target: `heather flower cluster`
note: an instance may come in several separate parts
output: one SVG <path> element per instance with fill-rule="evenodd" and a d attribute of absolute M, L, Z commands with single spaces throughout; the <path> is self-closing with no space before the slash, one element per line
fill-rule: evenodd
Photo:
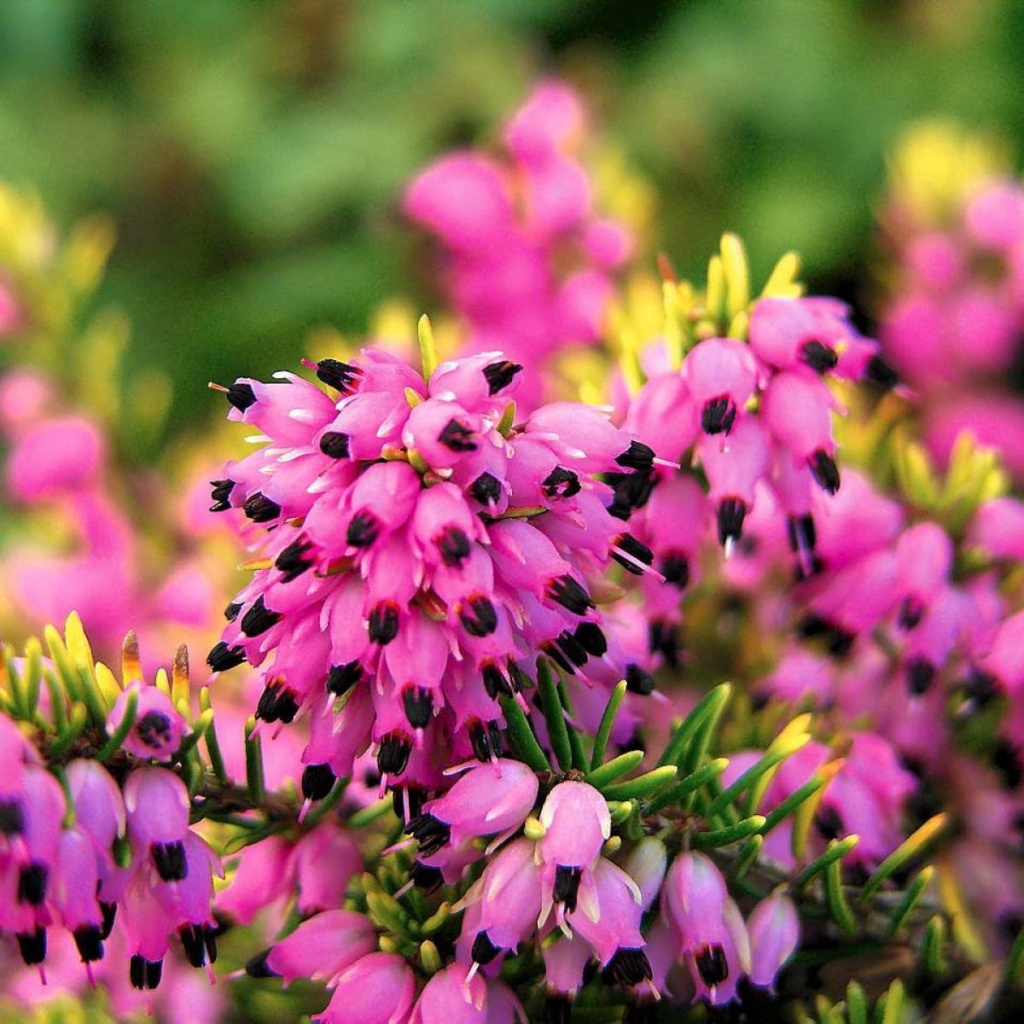
<path fill-rule="evenodd" d="M 190 828 L 191 798 L 183 780 L 169 765 L 192 730 L 165 689 L 142 680 L 134 635 L 125 644 L 123 690 L 107 671 L 101 684 L 89 660 L 84 685 L 91 688 L 90 703 L 101 710 L 106 698 L 116 695 L 90 751 L 91 726 L 79 722 L 76 736 L 71 719 L 73 707 L 51 703 L 40 726 L 29 736 L 11 718 L 0 718 L 0 837 L 0 876 L 6 896 L 0 909 L 0 926 L 15 937 L 22 961 L 45 979 L 51 933 L 62 929 L 70 934 L 89 982 L 105 959 L 107 943 L 124 952 L 117 967 L 135 990 L 149 991 L 160 986 L 164 961 L 174 946 L 193 967 L 209 969 L 217 959 L 216 928 L 213 912 L 213 876 L 222 874 L 219 858 L 204 839 Z M 37 649 L 31 660 L 8 661 L 5 667 L 9 692 L 27 697 L 44 672 L 52 677 L 53 666 L 41 660 Z M 69 623 L 68 644 L 89 659 L 79 624 Z M 180 650 L 176 664 L 177 686 L 187 686 L 187 656 Z M 57 639 L 55 649 L 66 658 L 72 657 Z M 58 691 L 50 701 L 67 699 Z"/>
<path fill-rule="evenodd" d="M 783 257 L 757 295 L 740 239 L 726 234 L 701 287 L 679 280 L 666 257 L 619 296 L 617 279 L 640 236 L 597 212 L 580 100 L 566 85 L 545 82 L 506 124 L 501 154 L 464 150 L 440 159 L 407 186 L 404 213 L 440 240 L 438 275 L 461 325 L 444 327 L 442 361 L 427 316 L 418 323 L 419 365 L 378 343 L 316 352 L 303 371 L 215 384 L 251 447 L 226 466 L 207 440 L 169 482 L 138 468 L 119 480 L 118 414 L 97 415 L 28 359 L 0 377 L 0 418 L 11 525 L 0 562 L 4 635 L 38 620 L 43 639 L 0 646 L 0 964 L 9 975 L 12 1015 L 68 992 L 104 1021 L 143 1009 L 172 1023 L 311 1018 L 319 1024 L 495 1024 L 789 1019 L 896 1022 L 950 1018 L 950 1007 L 975 998 L 991 1019 L 1014 1019 L 1024 987 L 1024 583 L 1024 506 L 989 439 L 1013 466 L 1012 436 L 959 435 L 939 468 L 914 433 L 921 418 L 946 417 L 955 383 L 1005 374 L 1015 336 L 1021 200 L 1013 183 L 983 184 L 948 207 L 941 230 L 911 202 L 893 237 L 911 240 L 878 341 L 861 333 L 844 302 L 803 292 L 795 256 Z M 0 193 L 0 339 L 57 344 L 37 296 L 55 287 L 51 267 L 12 260 L 5 236 L 50 230 Z M 209 651 L 194 689 L 184 644 L 166 668 L 142 662 L 134 631 L 120 647 L 121 679 L 94 659 L 85 631 L 105 650 L 132 625 L 147 635 L 183 631 Z M 561 351 L 588 345 L 586 394 L 607 396 L 607 407 L 574 401 Z M 20 536 L 53 522 L 71 556 L 42 527 L 34 550 Z M 214 465 L 200 494 L 180 480 Z"/>
<path fill-rule="evenodd" d="M 1006 465 L 1020 481 L 1024 468 L 1024 407 L 1007 380 L 1020 360 L 1020 337 L 1024 319 L 1024 187 L 994 161 L 984 170 L 962 160 L 962 153 L 975 143 L 948 125 L 922 126 L 905 140 L 897 155 L 895 179 L 885 200 L 883 226 L 892 283 L 880 330 L 893 363 L 919 396 L 925 437 L 936 456 L 947 460 L 961 431 L 969 431 L 978 441 L 999 450 Z"/>
<path fill-rule="evenodd" d="M 331 393 L 291 373 L 268 385 L 242 377 L 226 390 L 232 416 L 259 430 L 263 446 L 213 483 L 214 511 L 238 507 L 267 537 L 256 549 L 267 561 L 228 607 L 229 626 L 207 661 L 217 672 L 247 660 L 261 667 L 265 688 L 255 713 L 263 722 L 288 724 L 303 714 L 310 717 L 310 738 L 303 755 L 310 796 L 319 772 L 329 778 L 351 775 L 354 758 L 373 743 L 381 775 L 408 793 L 440 788 L 440 770 L 467 757 L 494 758 L 502 749 L 500 696 L 521 697 L 539 656 L 558 663 L 574 689 L 612 686 L 628 669 L 620 650 L 610 644 L 592 594 L 611 559 L 633 573 L 647 572 L 652 555 L 609 510 L 614 492 L 600 474 L 632 474 L 653 464 L 651 450 L 611 424 L 603 412 L 571 402 L 543 406 L 518 423 L 512 398 L 523 367 L 492 351 L 441 364 L 427 378 L 384 353 L 368 349 L 350 363 L 325 357 L 312 367 Z"/>
<path fill-rule="evenodd" d="M 539 85 L 503 129 L 504 152 L 497 156 L 470 150 L 449 154 L 420 173 L 407 187 L 403 205 L 408 217 L 434 234 L 444 250 L 440 273 L 451 303 L 467 326 L 466 353 L 498 349 L 534 368 L 519 399 L 531 409 L 541 397 L 539 366 L 568 346 L 596 344 L 613 294 L 614 276 L 632 254 L 633 242 L 629 226 L 595 212 L 594 185 L 576 155 L 585 132 L 586 116 L 578 96 L 558 81 Z"/>

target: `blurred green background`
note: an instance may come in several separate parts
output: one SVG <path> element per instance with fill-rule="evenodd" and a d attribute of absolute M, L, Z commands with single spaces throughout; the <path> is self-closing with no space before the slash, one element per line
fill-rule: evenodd
<path fill-rule="evenodd" d="M 403 292 L 430 308 L 417 260 L 423 254 L 396 211 L 402 183 L 419 167 L 453 144 L 490 139 L 536 77 L 556 72 L 581 87 L 608 139 L 657 190 L 658 210 L 654 244 L 670 253 L 682 272 L 696 273 L 724 228 L 742 233 L 759 274 L 785 249 L 800 249 L 812 287 L 853 297 L 862 289 L 875 203 L 883 182 L 886 152 L 913 118 L 944 114 L 1016 139 L 1024 128 L 1024 2 L 967 0 L 217 0 L 6 0 L 0 6 L 0 177 L 37 190 L 62 227 L 94 209 L 112 214 L 120 236 L 101 297 L 122 307 L 135 322 L 130 362 L 169 371 L 178 386 L 177 427 L 210 407 L 204 382 L 291 366 L 305 332 L 324 322 L 358 333 L 380 300 Z"/>

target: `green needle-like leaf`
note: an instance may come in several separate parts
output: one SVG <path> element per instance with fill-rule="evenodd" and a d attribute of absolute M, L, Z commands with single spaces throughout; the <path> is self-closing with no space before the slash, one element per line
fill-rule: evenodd
<path fill-rule="evenodd" d="M 123 717 L 115 730 L 100 749 L 96 756 L 98 760 L 104 761 L 110 758 L 123 744 L 135 723 L 136 719 L 138 702 L 138 690 L 133 690 L 128 696 Z"/>
<path fill-rule="evenodd" d="M 643 751 L 633 750 L 622 754 L 585 775 L 585 781 L 594 788 L 602 789 L 624 775 L 636 769 L 642 763 L 644 756 Z"/>
<path fill-rule="evenodd" d="M 265 782 L 261 738 L 258 733 L 254 733 L 256 726 L 256 718 L 250 717 L 246 723 L 245 732 L 246 778 L 251 801 L 254 807 L 258 808 L 262 807 L 265 799 Z"/>
<path fill-rule="evenodd" d="M 526 715 L 513 697 L 506 696 L 501 698 L 501 705 L 504 715 L 508 734 L 515 753 L 526 763 L 537 772 L 549 772 L 553 769 L 544 752 L 537 741 Z"/>
<path fill-rule="evenodd" d="M 893 914 L 887 927 L 888 934 L 891 936 L 896 934 L 907 919 L 932 880 L 934 873 L 934 868 L 930 865 L 922 869 L 908 888 Z"/>
<path fill-rule="evenodd" d="M 864 990 L 858 982 L 850 981 L 847 986 L 846 993 L 846 1005 L 849 1024 L 868 1024 L 868 1001 Z"/>
<path fill-rule="evenodd" d="M 559 697 L 553 670 L 546 658 L 538 659 L 537 674 L 538 689 L 552 750 L 561 769 L 566 771 L 572 767 L 572 750 L 569 740 L 565 712 Z"/>
<path fill-rule="evenodd" d="M 648 812 L 652 813 L 673 804 L 682 804 L 691 795 L 714 781 L 725 769 L 728 765 L 728 758 L 717 758 L 702 766 L 674 786 L 669 790 L 653 799 L 648 806 Z"/>
<path fill-rule="evenodd" d="M 625 696 L 627 688 L 626 680 L 622 680 L 616 685 L 611 694 L 602 716 L 595 738 L 590 764 L 591 770 L 596 770 L 603 762 L 616 716 Z"/>
<path fill-rule="evenodd" d="M 830 841 L 824 853 L 807 865 L 794 881 L 794 885 L 798 888 L 805 886 L 818 874 L 825 870 L 831 864 L 839 860 L 857 846 L 860 837 L 854 834 L 841 839 L 834 839 Z"/>
<path fill-rule="evenodd" d="M 675 766 L 668 765 L 656 768 L 649 772 L 620 784 L 607 786 L 601 790 L 607 799 L 614 800 L 644 799 L 675 780 L 678 771 Z"/>
<path fill-rule="evenodd" d="M 865 898 L 869 897 L 876 892 L 889 877 L 921 853 L 928 844 L 940 833 L 947 823 L 947 815 L 940 813 L 927 821 L 921 826 L 884 860 L 866 882 L 862 891 Z"/>
<path fill-rule="evenodd" d="M 693 838 L 694 846 L 700 849 L 713 849 L 749 838 L 763 827 L 766 818 L 760 815 L 754 815 L 731 826 L 697 834 Z"/>
<path fill-rule="evenodd" d="M 855 934 L 857 930 L 857 923 L 843 890 L 840 864 L 838 860 L 834 860 L 826 867 L 824 872 L 826 900 L 832 917 L 842 930 L 850 934 Z"/>

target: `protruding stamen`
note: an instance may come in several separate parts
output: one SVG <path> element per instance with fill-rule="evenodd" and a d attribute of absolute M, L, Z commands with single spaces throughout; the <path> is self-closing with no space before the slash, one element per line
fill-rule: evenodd
<path fill-rule="evenodd" d="M 257 523 L 266 523 L 278 518 L 282 512 L 279 505 L 259 492 L 248 497 L 243 506 L 243 511 L 248 518 Z"/>
<path fill-rule="evenodd" d="M 326 688 L 329 693 L 335 696 L 341 696 L 363 679 L 364 674 L 361 664 L 357 661 L 353 661 L 346 664 L 332 667 L 329 672 L 326 683 Z"/>
<path fill-rule="evenodd" d="M 329 794 L 336 780 L 336 775 L 329 764 L 308 764 L 303 771 L 301 782 L 301 790 L 304 798 L 308 800 L 321 800 Z"/>
<path fill-rule="evenodd" d="M 371 610 L 368 623 L 368 634 L 371 642 L 384 646 L 392 642 L 397 635 L 399 626 L 399 610 L 396 604 L 390 601 L 386 601 L 379 604 Z"/>
<path fill-rule="evenodd" d="M 436 540 L 437 546 L 445 565 L 454 568 L 459 568 L 464 560 L 469 557 L 471 550 L 471 542 L 465 531 L 453 525 L 447 527 Z"/>
<path fill-rule="evenodd" d="M 546 497 L 553 499 L 559 497 L 572 497 L 582 489 L 579 477 L 576 473 L 566 468 L 559 466 L 550 472 L 542 482 L 541 487 Z"/>
<path fill-rule="evenodd" d="M 730 540 L 734 543 L 741 538 L 743 525 L 747 510 L 745 502 L 738 498 L 725 498 L 719 504 L 717 512 L 718 540 L 722 545 L 726 545 Z"/>
<path fill-rule="evenodd" d="M 585 621 L 577 625 L 574 636 L 576 640 L 588 654 L 597 657 L 603 656 L 607 651 L 608 647 L 607 638 L 597 623 Z"/>
<path fill-rule="evenodd" d="M 704 405 L 701 415 L 701 428 L 707 435 L 723 434 L 728 435 L 735 421 L 737 411 L 735 403 L 728 396 L 724 395 L 708 400 Z"/>
<path fill-rule="evenodd" d="M 835 367 L 838 362 L 838 357 L 835 351 L 830 347 L 817 340 L 809 340 L 802 345 L 799 352 L 800 361 L 811 368 L 821 376 Z"/>
<path fill-rule="evenodd" d="M 339 459 L 348 458 L 350 454 L 349 443 L 349 435 L 343 432 L 329 431 L 322 435 L 319 443 L 320 451 L 325 455 L 333 459 Z"/>
<path fill-rule="evenodd" d="M 498 621 L 497 612 L 494 605 L 488 597 L 481 595 L 473 595 L 460 605 L 458 613 L 460 621 L 468 633 L 473 636 L 480 637 L 489 635 L 497 629 Z"/>
<path fill-rule="evenodd" d="M 490 506 L 497 503 L 502 493 L 502 485 L 500 480 L 488 472 L 484 472 L 469 486 L 468 491 L 471 497 L 483 505 Z"/>
<path fill-rule="evenodd" d="M 814 478 L 821 488 L 831 495 L 836 494 L 840 486 L 840 476 L 838 467 L 833 458 L 823 449 L 819 449 L 810 456 L 808 463 Z"/>
<path fill-rule="evenodd" d="M 211 496 L 213 503 L 208 510 L 212 512 L 220 512 L 229 510 L 232 507 L 230 501 L 230 495 L 236 483 L 229 479 L 211 481 Z"/>
<path fill-rule="evenodd" d="M 475 938 L 471 950 L 471 956 L 474 963 L 481 965 L 485 965 L 493 961 L 502 951 L 502 947 L 493 944 L 485 931 L 480 931 Z"/>
<path fill-rule="evenodd" d="M 380 524 L 374 515 L 367 511 L 360 511 L 353 517 L 348 526 L 346 536 L 347 543 L 352 547 L 363 548 L 371 546 L 378 538 L 380 531 Z"/>
<path fill-rule="evenodd" d="M 103 959 L 104 951 L 100 929 L 93 925 L 84 925 L 74 930 L 73 937 L 81 959 L 86 965 Z"/>
<path fill-rule="evenodd" d="M 523 369 L 522 365 L 505 360 L 490 364 L 483 369 L 483 374 L 487 381 L 489 389 L 489 395 L 493 396 L 510 385 L 515 376 Z"/>
<path fill-rule="evenodd" d="M 420 814 L 413 818 L 406 827 L 405 832 L 413 837 L 419 842 L 419 848 L 421 856 L 431 856 L 439 851 L 450 842 L 451 834 L 450 826 L 429 814 Z"/>
<path fill-rule="evenodd" d="M 891 366 L 880 356 L 876 354 L 869 361 L 865 370 L 864 378 L 887 390 L 893 388 L 899 384 L 899 377 L 895 369 Z"/>
<path fill-rule="evenodd" d="M 639 984 L 652 978 L 652 969 L 646 954 L 642 948 L 618 948 L 603 972 L 603 977 L 608 981 L 625 987 L 629 987 Z"/>
<path fill-rule="evenodd" d="M 188 873 L 188 865 L 183 844 L 179 841 L 164 843 L 155 842 L 151 844 L 150 851 L 153 862 L 161 879 L 168 882 L 185 880 Z"/>
<path fill-rule="evenodd" d="M 615 539 L 614 545 L 610 551 L 611 557 L 631 573 L 635 575 L 642 575 L 649 570 L 653 561 L 653 552 L 644 544 L 628 533 L 624 533 Z"/>
<path fill-rule="evenodd" d="M 261 594 L 241 618 L 241 628 L 243 634 L 251 638 L 259 636 L 274 626 L 282 618 L 281 614 L 266 607 L 264 598 Z"/>
<path fill-rule="evenodd" d="M 295 695 L 279 682 L 272 682 L 267 685 L 258 701 L 256 713 L 256 718 L 271 723 L 278 721 L 287 724 L 293 721 L 298 712 L 299 708 Z"/>
<path fill-rule="evenodd" d="M 283 582 L 292 582 L 309 569 L 313 564 L 312 560 L 306 557 L 311 548 L 311 544 L 307 541 L 301 539 L 287 546 L 277 557 L 274 564 L 277 569 L 283 573 Z"/>
<path fill-rule="evenodd" d="M 679 640 L 675 626 L 661 620 L 654 620 L 649 623 L 648 630 L 648 644 L 651 654 L 660 654 L 668 665 L 672 667 L 677 667 L 679 663 Z"/>
<path fill-rule="evenodd" d="M 654 450 L 647 445 L 634 439 L 625 452 L 616 457 L 615 461 L 618 465 L 628 468 L 645 472 L 651 472 L 656 456 Z"/>
<path fill-rule="evenodd" d="M 719 944 L 705 944 L 694 952 L 694 958 L 702 980 L 709 989 L 713 989 L 727 980 L 729 973 L 728 962 L 723 947 Z"/>
<path fill-rule="evenodd" d="M 918 696 L 922 695 L 930 689 L 936 674 L 935 665 L 923 658 L 913 658 L 906 666 L 906 678 L 908 690 L 911 695 Z"/>
<path fill-rule="evenodd" d="M 574 614 L 582 616 L 590 609 L 596 607 L 584 587 L 570 575 L 566 574 L 549 581 L 546 590 L 547 594 L 552 600 L 561 605 Z"/>
<path fill-rule="evenodd" d="M 402 695 L 403 699 L 403 705 L 408 722 L 415 729 L 423 729 L 429 724 L 433 711 L 433 698 L 429 690 L 418 687 L 412 687 L 405 690 Z"/>
<path fill-rule="evenodd" d="M 350 364 L 330 358 L 325 358 L 314 364 L 316 375 L 321 382 L 346 395 L 353 390 L 352 383 L 362 372 L 359 368 Z"/>
<path fill-rule="evenodd" d="M 410 742 L 405 736 L 393 733 L 381 738 L 377 758 L 378 767 L 382 775 L 400 775 L 407 766 L 412 747 Z"/>
<path fill-rule="evenodd" d="M 654 488 L 655 476 L 650 472 L 638 471 L 630 474 L 605 474 L 605 480 L 614 490 L 613 500 L 608 509 L 610 515 L 623 520 L 628 520 L 634 510 L 641 508 L 646 504 Z"/>
<path fill-rule="evenodd" d="M 226 671 L 245 662 L 246 656 L 243 647 L 231 647 L 222 640 L 213 647 L 207 657 L 207 663 L 214 672 Z"/>
<path fill-rule="evenodd" d="M 671 551 L 665 553 L 659 562 L 659 569 L 666 582 L 671 584 L 681 590 L 687 586 L 690 578 L 690 569 L 688 559 L 682 552 Z"/>
<path fill-rule="evenodd" d="M 456 418 L 452 418 L 443 429 L 438 437 L 438 441 L 453 452 L 460 453 L 478 450 L 474 438 L 474 434 L 471 428 L 460 422 Z"/>
<path fill-rule="evenodd" d="M 553 902 L 563 904 L 566 914 L 575 911 L 577 904 L 578 891 L 582 875 L 582 868 L 556 865 L 555 877 L 553 889 Z"/>
<path fill-rule="evenodd" d="M 652 675 L 635 663 L 627 666 L 625 673 L 625 679 L 628 691 L 644 696 L 649 695 L 655 688 L 655 681 Z"/>

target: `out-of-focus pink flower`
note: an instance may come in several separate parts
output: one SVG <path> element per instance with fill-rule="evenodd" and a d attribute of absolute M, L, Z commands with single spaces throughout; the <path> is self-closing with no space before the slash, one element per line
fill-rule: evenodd
<path fill-rule="evenodd" d="M 750 979 L 753 984 L 774 989 L 774 983 L 780 969 L 797 948 L 800 935 L 800 923 L 796 907 L 788 896 L 780 891 L 759 902 L 747 919 L 747 926 L 751 955 Z"/>
<path fill-rule="evenodd" d="M 18 434 L 8 460 L 7 469 L 8 486 L 14 497 L 23 502 L 34 502 L 58 493 L 75 492 L 94 485 L 105 459 L 105 446 L 102 436 L 94 423 L 80 416 L 65 416 L 41 421 L 26 428 Z"/>

